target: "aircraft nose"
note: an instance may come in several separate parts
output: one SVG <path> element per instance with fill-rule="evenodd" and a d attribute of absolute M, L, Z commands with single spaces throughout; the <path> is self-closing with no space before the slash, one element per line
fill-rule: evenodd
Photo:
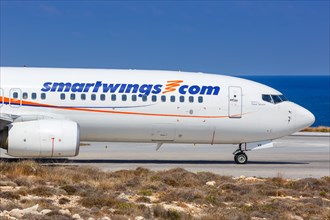
<path fill-rule="evenodd" d="M 314 123 L 315 122 L 315 118 L 313 114 L 309 111 L 306 109 L 302 107 L 297 105 L 296 108 L 295 112 L 296 118 L 295 122 L 296 126 L 298 129 L 302 129 L 308 127 Z"/>

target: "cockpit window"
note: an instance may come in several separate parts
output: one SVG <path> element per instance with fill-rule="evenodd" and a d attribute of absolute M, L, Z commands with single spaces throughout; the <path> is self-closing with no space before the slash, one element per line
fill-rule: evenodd
<path fill-rule="evenodd" d="M 280 97 L 282 101 L 288 101 L 288 99 L 283 95 L 278 96 Z"/>
<path fill-rule="evenodd" d="M 282 102 L 281 98 L 277 95 L 271 95 L 272 99 L 273 99 L 273 103 L 276 104 Z"/>
<path fill-rule="evenodd" d="M 262 100 L 270 103 L 276 104 L 280 103 L 284 101 L 288 101 L 288 99 L 283 95 L 274 95 L 266 94 L 262 94 Z"/>
<path fill-rule="evenodd" d="M 267 102 L 273 103 L 273 101 L 270 95 L 267 95 L 263 94 L 262 97 L 263 100 Z"/>

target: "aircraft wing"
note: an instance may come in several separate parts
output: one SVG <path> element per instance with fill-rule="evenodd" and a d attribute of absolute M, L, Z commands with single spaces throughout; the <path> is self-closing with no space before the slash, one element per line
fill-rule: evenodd
<path fill-rule="evenodd" d="M 15 115 L 3 114 L 4 113 L 0 114 L 0 130 L 1 130 L 9 124 L 14 123 L 12 122 L 17 122 L 32 121 L 46 119 L 63 119 L 63 116 L 55 114 L 50 114 L 46 115 L 42 114 L 21 115 Z"/>
<path fill-rule="evenodd" d="M 13 118 L 10 116 L 6 114 L 0 114 L 0 129 L 1 131 L 4 127 L 13 122 Z"/>

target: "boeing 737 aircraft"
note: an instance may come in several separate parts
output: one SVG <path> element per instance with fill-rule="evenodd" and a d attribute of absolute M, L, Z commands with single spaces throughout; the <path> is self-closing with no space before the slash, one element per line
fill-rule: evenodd
<path fill-rule="evenodd" d="M 0 67 L 0 147 L 6 149 L 8 155 L 16 157 L 69 157 L 78 155 L 79 151 L 80 141 L 135 142 L 155 143 L 157 150 L 165 143 L 224 144 L 238 144 L 238 149 L 234 152 L 235 163 L 244 164 L 248 159 L 245 151 L 263 148 L 272 147 L 272 140 L 293 133 L 311 125 L 315 119 L 312 113 L 300 106 L 287 100 L 279 91 L 259 83 L 239 78 L 220 75 L 169 71 L 89 69 L 37 68 Z"/>

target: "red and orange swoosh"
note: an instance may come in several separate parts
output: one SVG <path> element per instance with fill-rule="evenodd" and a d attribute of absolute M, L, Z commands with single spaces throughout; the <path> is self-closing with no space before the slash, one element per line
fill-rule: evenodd
<path fill-rule="evenodd" d="M 126 115 L 130 115 L 151 116 L 172 117 L 185 118 L 194 118 L 211 119 L 228 118 L 228 116 L 222 116 L 214 115 L 216 116 L 200 115 L 191 115 L 175 114 L 171 114 L 149 113 L 143 112 L 123 111 L 107 110 L 86 108 L 76 107 L 58 106 L 28 101 L 22 100 L 22 101 L 5 97 L 0 97 L 0 102 L 3 99 L 4 103 L 9 103 L 13 104 L 18 105 L 22 104 L 22 106 L 42 107 L 49 108 L 53 108 L 65 110 L 78 111 L 90 112 L 101 113 L 117 114 Z"/>
<path fill-rule="evenodd" d="M 184 81 L 182 80 L 168 80 L 166 86 L 165 91 L 162 92 L 162 94 L 169 93 L 167 92 L 172 92 L 176 91 L 176 88 Z"/>

